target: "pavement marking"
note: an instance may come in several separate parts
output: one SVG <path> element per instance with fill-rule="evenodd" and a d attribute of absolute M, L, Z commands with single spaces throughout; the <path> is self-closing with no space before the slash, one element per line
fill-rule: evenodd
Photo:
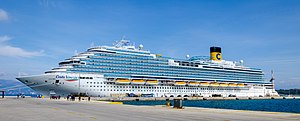
<path fill-rule="evenodd" d="M 124 103 L 122 102 L 109 102 L 109 104 L 115 104 L 122 105 Z"/>
<path fill-rule="evenodd" d="M 263 112 L 266 114 L 280 114 L 282 113 L 276 112 Z"/>
<path fill-rule="evenodd" d="M 96 120 L 96 118 L 94 117 L 88 117 L 94 120 Z"/>
<path fill-rule="evenodd" d="M 76 114 L 73 112 L 66 112 L 70 114 Z"/>

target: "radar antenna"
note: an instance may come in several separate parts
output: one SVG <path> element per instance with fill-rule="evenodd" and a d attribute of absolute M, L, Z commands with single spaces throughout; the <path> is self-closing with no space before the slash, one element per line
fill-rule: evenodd
<path fill-rule="evenodd" d="M 95 45 L 93 41 L 90 45 L 91 49 L 93 47 L 95 47 Z"/>
<path fill-rule="evenodd" d="M 78 51 L 76 50 L 74 50 L 74 55 L 78 55 Z"/>
<path fill-rule="evenodd" d="M 126 36 L 124 35 L 123 35 L 121 40 L 125 40 Z"/>
<path fill-rule="evenodd" d="M 116 41 L 116 43 L 114 45 L 117 47 L 129 46 L 130 41 L 129 40 L 125 40 L 123 39 L 119 41 Z"/>

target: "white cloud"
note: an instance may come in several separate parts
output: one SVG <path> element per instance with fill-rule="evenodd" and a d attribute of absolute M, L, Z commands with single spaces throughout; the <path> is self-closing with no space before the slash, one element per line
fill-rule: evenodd
<path fill-rule="evenodd" d="M 7 12 L 1 9 L 0 10 L 0 21 L 3 21 L 8 20 L 8 16 Z"/>
<path fill-rule="evenodd" d="M 3 42 L 11 40 L 11 37 L 7 36 L 0 36 L 0 56 L 4 56 L 19 57 L 28 57 L 39 56 L 43 56 L 44 54 L 43 50 L 39 51 L 27 51 L 21 48 L 11 46 Z"/>
<path fill-rule="evenodd" d="M 4 35 L 6 36 L 0 36 L 0 43 L 13 39 L 11 37 Z"/>

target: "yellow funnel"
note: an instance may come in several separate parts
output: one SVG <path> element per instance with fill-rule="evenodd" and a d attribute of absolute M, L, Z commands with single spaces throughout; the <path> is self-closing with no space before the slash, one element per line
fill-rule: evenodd
<path fill-rule="evenodd" d="M 217 61 L 221 61 L 222 60 L 222 56 L 221 49 L 220 47 L 210 47 L 210 56 L 211 60 Z"/>

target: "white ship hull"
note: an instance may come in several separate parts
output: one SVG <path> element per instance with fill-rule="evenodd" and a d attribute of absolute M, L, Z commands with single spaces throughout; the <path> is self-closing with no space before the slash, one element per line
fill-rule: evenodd
<path fill-rule="evenodd" d="M 141 96 L 142 95 L 151 95 L 154 97 L 177 97 L 196 96 L 211 97 L 217 95 L 224 97 L 232 96 L 241 97 L 253 97 L 270 96 L 274 96 L 278 95 L 274 89 L 267 89 L 266 87 L 262 86 L 249 85 L 244 87 L 232 87 L 210 86 L 191 86 L 183 85 L 185 86 L 168 85 L 164 85 L 160 84 L 156 85 L 150 85 L 130 84 L 126 85 L 122 84 L 117 84 L 112 80 L 105 79 L 103 75 L 91 74 L 67 73 L 51 73 L 37 76 L 23 77 L 16 78 L 39 93 L 49 96 L 50 95 L 57 95 L 65 97 L 65 96 L 73 94 L 84 94 L 89 96 L 98 97 L 110 97 L 114 95 L 125 95 L 132 94 Z"/>

